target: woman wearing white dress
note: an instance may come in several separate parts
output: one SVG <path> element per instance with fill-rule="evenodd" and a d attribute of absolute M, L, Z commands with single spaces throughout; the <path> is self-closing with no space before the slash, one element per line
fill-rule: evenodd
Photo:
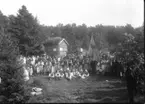
<path fill-rule="evenodd" d="M 0 76 L 0 78 L 0 85 L 2 81 L 1 78 Z"/>
<path fill-rule="evenodd" d="M 28 70 L 24 67 L 24 80 L 27 81 L 29 80 L 29 74 Z"/>
<path fill-rule="evenodd" d="M 34 75 L 33 74 L 33 68 L 34 67 L 30 66 L 30 76 Z"/>

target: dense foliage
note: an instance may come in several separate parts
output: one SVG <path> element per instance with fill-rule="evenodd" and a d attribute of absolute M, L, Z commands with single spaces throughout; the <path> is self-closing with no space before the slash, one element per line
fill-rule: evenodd
<path fill-rule="evenodd" d="M 97 25 L 93 27 L 88 27 L 84 24 L 78 26 L 74 23 L 65 25 L 59 24 L 56 26 L 47 26 L 39 24 L 38 20 L 30 13 L 24 5 L 22 8 L 18 10 L 18 13 L 15 17 L 14 15 L 6 16 L 0 11 L 0 77 L 2 78 L 2 82 L 0 90 L 3 95 L 3 97 L 6 102 L 12 102 L 16 101 L 19 102 L 23 102 L 27 99 L 23 98 L 25 96 L 24 83 L 22 79 L 22 74 L 20 66 L 15 58 L 20 54 L 25 55 L 23 56 L 39 55 L 44 53 L 44 47 L 43 43 L 48 40 L 51 40 L 53 45 L 53 40 L 50 39 L 50 37 L 60 37 L 64 38 L 68 41 L 69 45 L 69 52 L 75 52 L 80 47 L 88 50 L 91 37 L 93 34 L 96 47 L 99 51 L 107 48 L 111 54 L 114 54 L 116 59 L 121 61 L 124 66 L 127 62 L 132 62 L 134 66 L 130 66 L 137 72 L 136 76 L 142 76 L 142 78 L 145 82 L 145 78 L 144 76 L 145 72 L 144 65 L 144 25 L 138 28 L 134 28 L 128 24 L 125 26 L 109 26 Z M 18 98 L 15 97 L 18 96 Z"/>
<path fill-rule="evenodd" d="M 42 46 L 40 44 L 40 39 L 41 41 L 40 36 L 41 32 L 38 21 L 37 22 L 37 18 L 34 18 L 31 13 L 30 14 L 25 6 L 22 6 L 21 10 L 20 8 L 17 15 L 18 16 L 10 16 L 9 19 L 10 17 L 9 27 L 8 31 L 12 33 L 13 33 L 13 37 L 17 39 L 18 40 L 18 44 L 20 51 L 21 54 L 25 56 L 32 55 L 40 52 L 37 52 L 37 50 L 41 50 L 40 54 L 43 50 L 42 51 Z M 43 39 L 43 36 L 42 37 Z"/>
<path fill-rule="evenodd" d="M 23 69 L 22 66 L 17 59 L 19 55 L 19 49 L 17 39 L 13 37 L 12 33 L 8 31 L 9 27 L 9 22 L 10 22 L 8 18 L 1 13 L 0 14 L 0 76 L 1 80 L 0 87 L 0 102 L 9 103 L 24 103 L 28 101 L 29 97 L 26 93 L 28 89 L 26 88 L 28 88 L 24 81 L 23 73 Z"/>
<path fill-rule="evenodd" d="M 17 58 L 19 54 L 19 51 L 17 46 L 13 41 L 11 37 L 11 34 L 7 34 L 3 31 L 0 31 L 0 64 L 0 76 L 2 80 L 1 84 L 0 85 L 0 102 L 9 103 L 14 103 L 18 102 L 20 103 L 25 102 L 29 99 L 29 95 L 26 94 L 27 90 L 27 88 L 23 79 L 23 73 L 22 66 L 19 64 L 18 63 Z"/>

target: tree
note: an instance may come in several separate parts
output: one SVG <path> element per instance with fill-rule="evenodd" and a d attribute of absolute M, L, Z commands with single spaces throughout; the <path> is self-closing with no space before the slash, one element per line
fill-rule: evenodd
<path fill-rule="evenodd" d="M 0 30 L 4 29 L 2 30 L 5 31 L 5 30 L 8 25 L 8 18 L 4 15 L 3 14 L 0 10 Z"/>
<path fill-rule="evenodd" d="M 27 90 L 27 88 L 25 84 L 23 75 L 23 71 L 22 67 L 17 60 L 18 54 L 19 56 L 19 51 L 17 45 L 13 41 L 11 37 L 11 34 L 7 34 L 3 31 L 0 31 L 0 76 L 2 80 L 2 83 L 0 85 L 0 102 L 9 103 L 24 103 L 28 101 L 29 99 L 29 95 L 26 94 Z"/>
<path fill-rule="evenodd" d="M 40 25 L 41 31 L 41 35 L 43 35 L 42 38 L 43 36 L 43 41 L 48 38 L 52 35 L 51 30 L 52 29 L 48 26 L 42 25 Z"/>
<path fill-rule="evenodd" d="M 141 88 L 139 87 L 143 85 L 139 85 L 138 90 L 142 90 L 142 94 L 143 93 L 145 94 L 145 78 L 144 74 L 145 76 L 144 61 L 144 35 L 142 34 L 138 34 L 138 37 L 135 37 L 131 34 L 127 34 L 126 32 L 125 37 L 125 39 L 123 43 L 118 46 L 116 53 L 116 57 L 118 57 L 118 58 L 125 66 L 129 64 L 127 63 L 131 63 L 129 67 L 132 68 L 132 72 L 134 73 L 134 77 L 136 78 L 137 82 L 142 83 L 144 83 L 143 87 L 144 85 L 144 87 Z"/>
<path fill-rule="evenodd" d="M 130 24 L 126 24 L 125 29 L 126 33 L 129 33 L 134 35 L 135 34 L 135 30 Z"/>
<path fill-rule="evenodd" d="M 37 45 L 41 45 L 41 40 L 42 42 L 41 35 L 41 31 L 40 26 L 36 17 L 35 19 L 31 13 L 29 13 L 29 12 L 25 6 L 22 6 L 21 10 L 20 8 L 16 17 L 12 16 L 10 18 L 10 23 L 9 32 L 13 33 L 13 37 L 15 37 L 18 41 L 19 44 L 18 44 L 20 51 L 21 54 L 25 56 L 30 55 L 29 53 L 33 53 L 32 51 L 36 49 L 34 47 Z"/>

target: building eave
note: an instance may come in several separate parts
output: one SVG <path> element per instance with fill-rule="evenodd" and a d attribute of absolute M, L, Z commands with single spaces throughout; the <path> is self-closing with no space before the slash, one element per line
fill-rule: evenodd
<path fill-rule="evenodd" d="M 64 40 L 67 44 L 68 45 L 69 45 L 67 41 L 63 38 L 59 43 L 60 45 Z"/>

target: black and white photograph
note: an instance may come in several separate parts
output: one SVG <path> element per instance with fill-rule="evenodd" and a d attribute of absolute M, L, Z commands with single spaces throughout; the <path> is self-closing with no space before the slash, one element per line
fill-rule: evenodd
<path fill-rule="evenodd" d="M 145 79 L 144 56 L 144 0 L 0 0 L 0 103 L 9 103 L 13 104 L 18 103 L 132 103 L 140 103 L 145 104 Z"/>

